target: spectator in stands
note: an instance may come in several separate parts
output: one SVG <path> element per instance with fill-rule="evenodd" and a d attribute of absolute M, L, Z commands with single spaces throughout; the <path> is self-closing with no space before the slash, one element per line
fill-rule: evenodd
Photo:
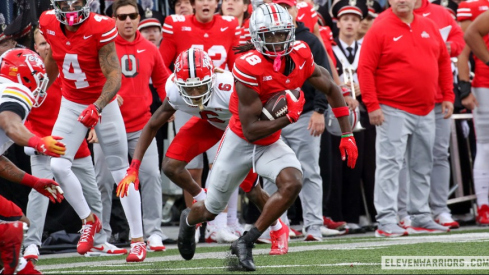
<path fill-rule="evenodd" d="M 453 110 L 453 86 L 449 55 L 438 28 L 431 20 L 413 13 L 416 0 L 389 0 L 391 8 L 385 11 L 381 22 L 373 25 L 363 41 L 358 70 L 359 82 L 362 89 L 362 100 L 366 105 L 371 124 L 377 126 L 376 147 L 376 168 L 374 201 L 377 212 L 378 229 L 375 236 L 387 237 L 408 235 L 408 231 L 397 225 L 397 198 L 399 186 L 399 172 L 405 157 L 407 157 L 410 186 L 408 211 L 412 218 L 412 232 L 446 232 L 450 229 L 433 222 L 429 205 L 430 177 L 433 164 L 433 145 L 435 136 L 435 98 L 439 84 L 443 94 L 442 111 L 445 118 L 449 118 Z"/>

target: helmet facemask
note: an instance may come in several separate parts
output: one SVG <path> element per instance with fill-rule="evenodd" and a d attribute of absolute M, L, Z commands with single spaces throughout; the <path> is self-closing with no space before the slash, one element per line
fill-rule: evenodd
<path fill-rule="evenodd" d="M 180 94 L 184 100 L 187 105 L 195 107 L 199 107 L 206 104 L 209 101 L 213 87 L 215 77 L 212 75 L 206 79 L 202 81 L 198 78 L 190 79 L 190 78 L 185 81 L 182 81 L 178 79 L 175 82 L 179 89 Z"/>
<path fill-rule="evenodd" d="M 57 19 L 63 24 L 71 26 L 80 24 L 88 18 L 90 14 L 90 3 L 94 0 L 50 0 L 54 8 Z"/>
<path fill-rule="evenodd" d="M 295 27 L 291 16 L 287 10 L 281 6 L 273 3 L 261 4 L 256 10 L 254 10 L 250 19 L 250 29 L 251 41 L 259 52 L 266 56 L 273 57 L 281 56 L 289 54 L 292 50 L 295 39 Z M 280 46 L 278 50 L 276 46 Z"/>

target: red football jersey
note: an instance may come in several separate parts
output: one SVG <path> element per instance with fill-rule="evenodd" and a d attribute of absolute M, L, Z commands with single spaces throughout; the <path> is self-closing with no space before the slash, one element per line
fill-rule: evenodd
<path fill-rule="evenodd" d="M 31 132 L 41 137 L 48 136 L 52 134 L 52 130 L 57 119 L 58 114 L 60 109 L 61 101 L 61 81 L 59 77 L 58 77 L 49 88 L 47 91 L 47 96 L 45 100 L 41 106 L 37 108 L 32 108 L 27 118 L 25 125 Z M 81 145 L 74 158 L 77 159 L 86 157 L 91 155 L 86 140 L 84 140 Z"/>
<path fill-rule="evenodd" d="M 301 88 L 304 83 L 312 74 L 315 68 L 314 60 L 310 49 L 308 45 L 301 41 L 295 41 L 292 52 L 289 54 L 295 64 L 293 71 L 286 77 L 283 73 L 285 66 L 285 62 L 282 62 L 280 71 L 276 73 L 273 69 L 273 59 L 267 58 L 261 54 L 256 50 L 250 51 L 237 58 L 232 71 L 236 81 L 240 81 L 241 83 L 257 92 L 263 105 L 267 102 L 270 97 L 277 92 Z M 235 90 L 231 95 L 230 104 L 230 109 L 232 116 L 229 125 L 232 131 L 245 140 L 238 112 L 238 96 Z M 281 131 L 277 131 L 271 135 L 257 141 L 253 144 L 262 145 L 268 145 L 278 140 L 280 136 Z"/>
<path fill-rule="evenodd" d="M 242 26 L 241 29 L 241 33 L 239 43 L 242 44 L 246 44 L 248 40 L 249 42 L 251 39 L 251 37 L 249 29 L 249 18 L 244 21 Z"/>
<path fill-rule="evenodd" d="M 76 103 L 88 105 L 96 101 L 100 95 L 106 80 L 100 68 L 98 52 L 100 48 L 114 40 L 117 35 L 114 20 L 108 17 L 93 13 L 84 21 L 76 32 L 71 32 L 65 29 L 63 30 L 60 23 L 56 18 L 54 10 L 44 11 L 39 20 L 39 28 L 44 37 L 51 47 L 52 55 L 58 67 L 62 81 L 62 93 L 65 98 Z"/>
<path fill-rule="evenodd" d="M 230 70 L 234 62 L 234 53 L 232 48 L 238 45 L 241 31 L 236 18 L 232 16 L 226 16 L 214 15 L 213 20 L 205 24 L 198 22 L 194 15 L 172 15 L 166 17 L 162 32 L 163 32 L 163 39 L 159 49 L 164 61 L 168 66 L 173 63 L 178 55 L 183 51 L 191 47 L 202 49 L 208 53 L 216 67 L 220 67 L 224 69 L 227 65 Z"/>
<path fill-rule="evenodd" d="M 304 23 L 304 25 L 308 28 L 309 28 L 310 32 L 313 32 L 315 24 L 318 22 L 318 17 L 316 12 L 314 8 L 310 3 L 306 2 L 298 2 L 296 6 L 298 8 L 298 12 L 296 20 Z"/>
<path fill-rule="evenodd" d="M 464 1 L 460 2 L 460 3 L 457 10 L 457 20 L 460 22 L 467 20 L 469 20 L 474 21 L 478 16 L 484 12 L 489 9 L 489 1 L 485 0 L 467 0 L 469 1 Z"/>
<path fill-rule="evenodd" d="M 129 42 L 120 36 L 115 39 L 116 48 L 121 66 L 122 74 L 121 86 L 118 94 L 123 98 L 124 102 L 120 107 L 127 132 L 135 132 L 143 129 L 144 125 L 148 122 L 151 116 L 150 107 L 153 101 L 152 94 L 149 88 L 149 83 L 150 77 L 162 101 L 166 98 L 165 85 L 170 73 L 163 61 L 156 46 L 147 40 L 137 31 L 135 41 Z"/>
<path fill-rule="evenodd" d="M 327 53 L 332 60 L 335 66 L 336 66 L 336 59 L 332 48 L 332 44 L 334 41 L 333 39 L 333 35 L 331 29 L 327 26 L 320 26 L 319 29 L 320 34 L 327 52 Z"/>
<path fill-rule="evenodd" d="M 472 1 L 471 0 L 467 1 L 461 2 L 457 10 L 457 18 L 459 22 L 467 20 L 473 21 L 481 14 L 489 9 L 489 1 L 485 0 L 478 0 Z M 474 78 L 472 82 L 472 87 L 489 87 L 489 66 L 488 66 L 474 55 L 475 65 Z M 484 38 L 487 47 L 489 48 L 489 35 L 485 35 Z"/>

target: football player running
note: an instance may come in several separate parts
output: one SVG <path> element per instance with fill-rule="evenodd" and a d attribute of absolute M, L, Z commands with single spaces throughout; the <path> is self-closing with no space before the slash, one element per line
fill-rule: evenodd
<path fill-rule="evenodd" d="M 166 123 L 177 110 L 185 112 L 193 117 L 182 127 L 173 140 L 166 153 L 163 163 L 163 171 L 172 181 L 191 194 L 196 201 L 203 201 L 207 194 L 192 178 L 186 167 L 187 163 L 219 142 L 231 117 L 231 113 L 229 109 L 229 102 L 234 86 L 234 78 L 230 72 L 217 72 L 209 56 L 203 50 L 190 48 L 179 55 L 175 63 L 174 73 L 167 81 L 166 87 L 167 97 L 162 106 L 154 113 L 149 122 L 145 125 L 135 149 L 132 162 L 137 163 L 141 161 L 152 140 L 160 127 Z M 258 176 L 248 170 L 248 174 L 242 181 L 241 188 L 246 192 L 249 199 L 261 209 L 268 198 L 267 193 L 262 190 L 259 185 L 255 185 Z M 138 182 L 138 169 L 132 169 L 119 185 L 117 192 L 123 196 L 128 191 L 125 187 L 132 182 Z M 286 246 L 288 239 L 281 245 Z"/>
<path fill-rule="evenodd" d="M 358 153 L 348 120 L 349 110 L 345 103 L 340 88 L 335 85 L 326 69 L 315 64 L 309 47 L 303 42 L 295 41 L 293 21 L 287 10 L 276 4 L 267 3 L 259 6 L 252 14 L 250 21 L 250 32 L 253 43 L 237 48 L 244 54 L 235 61 L 233 73 L 236 80 L 235 89 L 231 96 L 230 107 L 232 117 L 221 141 L 210 176 L 206 201 L 197 202 L 189 209 L 184 210 L 181 215 L 178 242 L 179 251 L 184 259 L 195 253 L 195 240 L 193 240 L 196 224 L 214 219 L 225 207 L 230 196 L 252 168 L 260 175 L 276 183 L 278 190 L 267 201 L 254 227 L 231 245 L 231 252 L 238 256 L 239 263 L 242 268 L 249 271 L 256 270 L 252 255 L 252 247 L 261 234 L 294 202 L 302 187 L 302 175 L 300 163 L 292 150 L 280 138 L 281 129 L 287 125 L 297 121 L 301 113 L 305 101 L 302 92 L 297 100 L 286 93 L 288 112 L 285 116 L 269 121 L 259 119 L 264 105 L 271 96 L 280 91 L 297 89 L 307 80 L 318 90 L 326 94 L 342 129 L 343 137 L 340 147 L 343 159 L 348 161 L 350 167 L 354 167 Z M 289 234 L 284 229 L 283 234 Z"/>
<path fill-rule="evenodd" d="M 40 31 L 52 47 L 45 60 L 46 70 L 52 82 L 60 73 L 63 96 L 59 114 L 52 133 L 64 136 L 66 143 L 66 154 L 61 158 L 52 158 L 51 168 L 55 176 L 66 191 L 65 196 L 82 221 L 81 237 L 77 247 L 78 254 L 86 254 L 93 246 L 93 235 L 101 230 L 101 223 L 98 217 L 92 213 L 83 195 L 80 182 L 71 169 L 74 156 L 90 128 L 94 128 L 106 158 L 107 165 L 117 183 L 125 176 L 128 165 L 128 154 L 127 139 L 123 119 L 117 102 L 114 98 L 120 87 L 121 79 L 121 70 L 114 43 L 117 33 L 113 19 L 90 12 L 91 0 L 51 0 L 54 10 L 45 11 L 41 16 L 39 22 Z M 121 200 L 130 229 L 132 242 L 143 242 L 143 234 L 141 218 L 141 201 L 138 190 L 138 185 L 132 185 L 128 196 Z M 101 119 L 103 109 L 104 119 Z"/>
<path fill-rule="evenodd" d="M 40 107 L 47 95 L 46 90 L 48 80 L 42 60 L 35 52 L 27 49 L 13 49 L 5 52 L 0 58 L 0 155 L 0 176 L 9 181 L 19 183 L 31 187 L 54 202 L 61 202 L 63 198 L 63 192 L 57 183 L 51 179 L 44 179 L 33 176 L 21 170 L 11 162 L 3 155 L 13 143 L 34 148 L 38 153 L 54 157 L 59 157 L 65 153 L 65 145 L 59 141 L 62 137 L 48 136 L 41 138 L 33 134 L 25 127 L 24 123 L 32 108 Z M 23 237 L 23 226 L 21 221 L 29 222 L 25 217 L 18 206 L 0 196 L 0 254 L 4 269 L 2 274 L 14 274 L 20 261 L 19 268 L 32 274 L 40 272 L 35 270 L 31 262 L 27 262 L 22 258 L 18 259 Z"/>

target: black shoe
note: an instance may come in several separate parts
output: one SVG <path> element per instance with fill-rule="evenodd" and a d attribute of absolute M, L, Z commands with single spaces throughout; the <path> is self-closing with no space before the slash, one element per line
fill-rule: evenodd
<path fill-rule="evenodd" d="M 178 240 L 177 242 L 180 255 L 186 260 L 191 260 L 195 253 L 196 247 L 195 238 L 195 234 L 196 226 L 187 226 L 187 217 L 190 211 L 190 208 L 186 208 L 188 209 L 183 210 L 181 214 L 180 220 Z"/>
<path fill-rule="evenodd" d="M 242 236 L 231 244 L 231 252 L 238 257 L 240 266 L 248 271 L 255 271 L 256 269 L 253 258 L 252 254 L 253 242 L 246 242 Z"/>

